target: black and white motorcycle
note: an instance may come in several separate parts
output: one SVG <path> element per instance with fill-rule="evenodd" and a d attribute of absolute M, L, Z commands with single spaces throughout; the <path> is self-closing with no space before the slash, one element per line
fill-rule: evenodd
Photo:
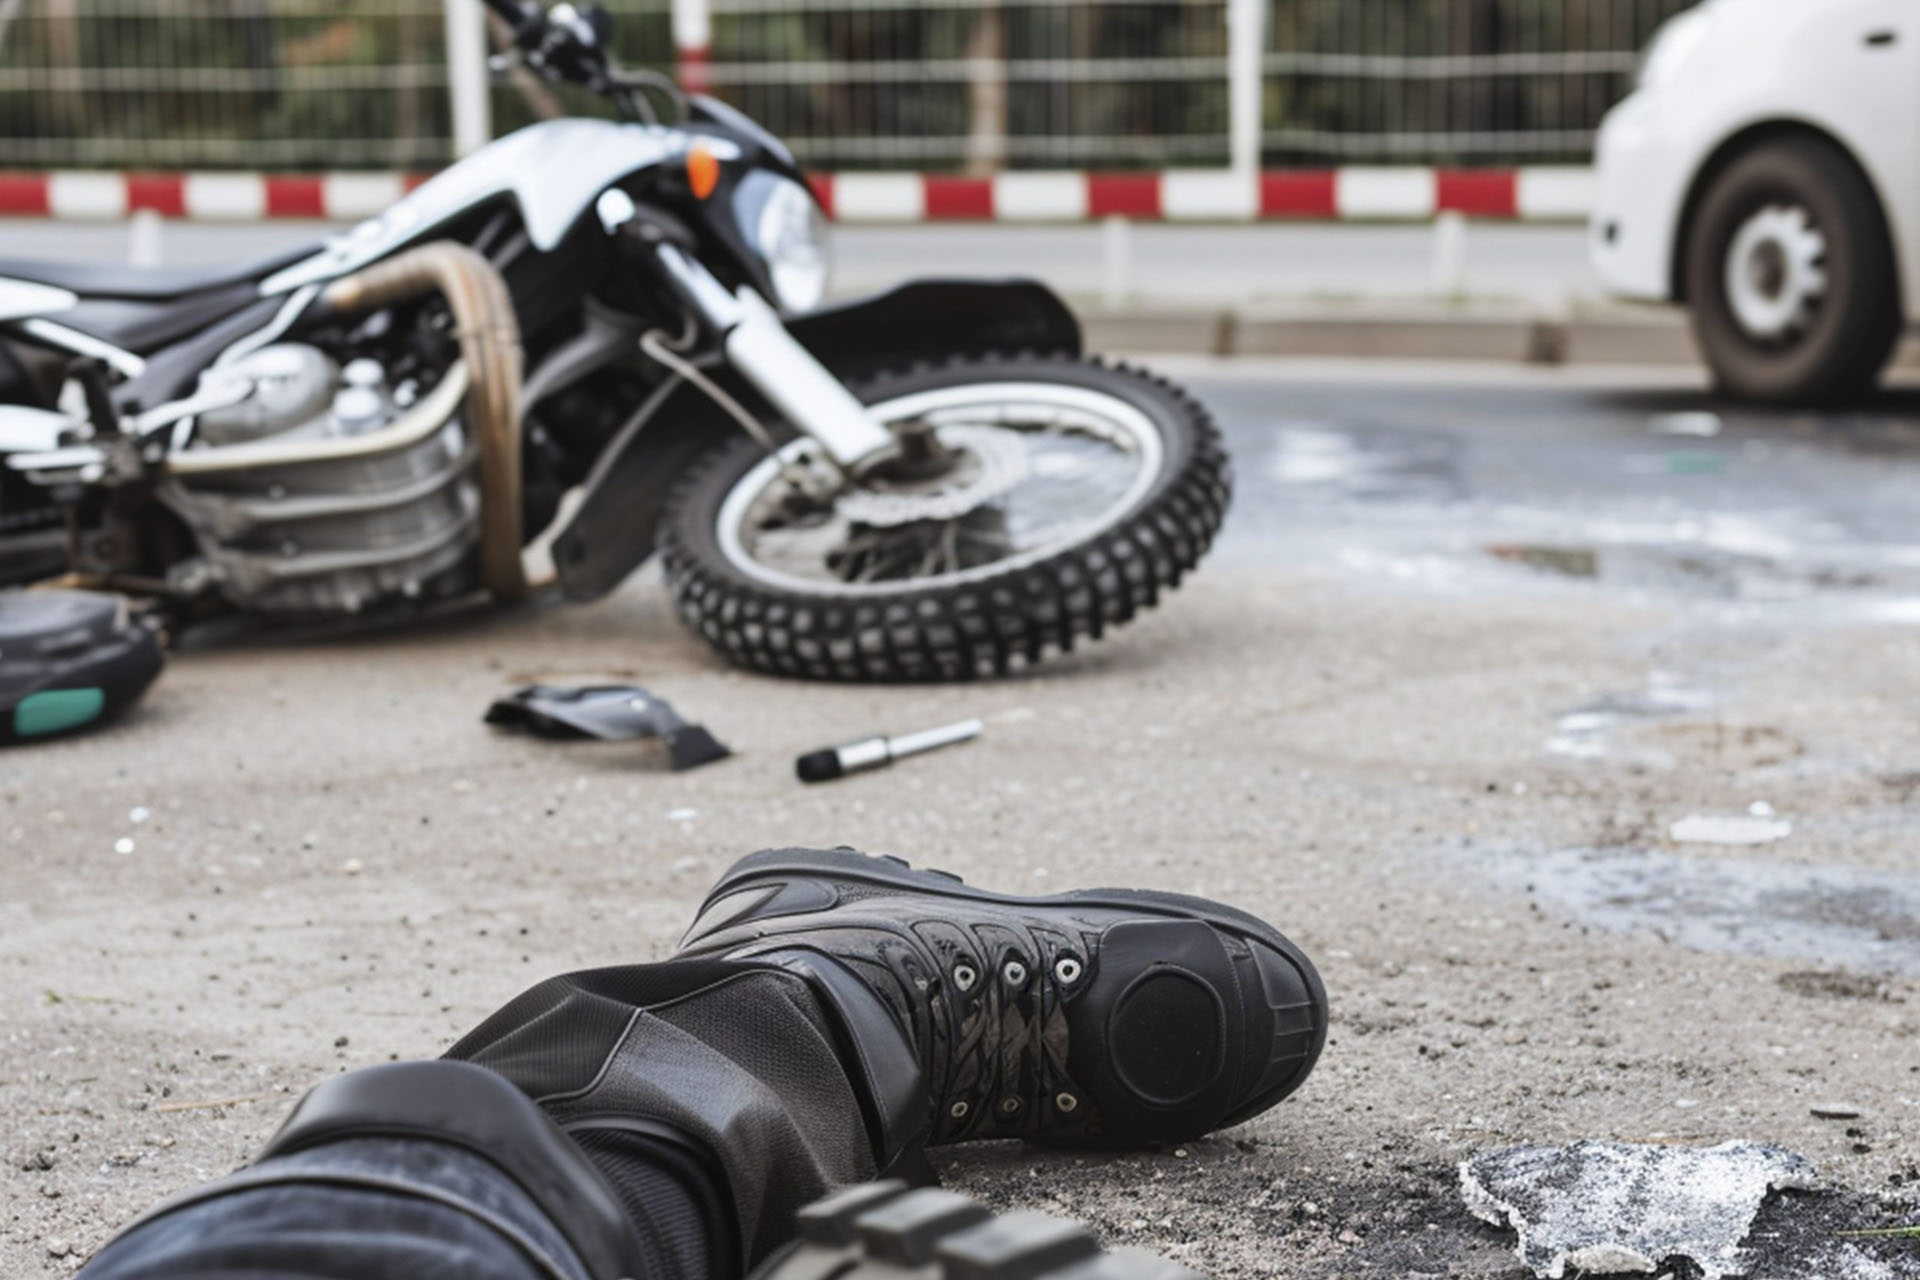
<path fill-rule="evenodd" d="M 838 679 L 964 678 L 1009 671 L 1127 620 L 1192 569 L 1218 528 L 1229 497 L 1228 463 L 1207 413 L 1179 389 L 1141 372 L 1084 358 L 1076 320 L 1050 291 L 1030 281 L 920 280 L 854 303 L 822 306 L 827 270 L 821 212 L 787 148 L 732 107 L 611 64 L 607 14 L 487 0 L 513 24 L 525 66 L 605 95 L 620 119 L 552 119 L 497 140 L 326 245 L 253 266 L 151 270 L 0 260 L 0 585 L 62 580 L 131 595 L 178 626 L 232 611 L 297 618 L 382 618 L 484 593 L 508 602 L 551 587 L 578 601 L 605 594 L 659 547 L 680 614 L 734 663 L 765 671 Z"/>

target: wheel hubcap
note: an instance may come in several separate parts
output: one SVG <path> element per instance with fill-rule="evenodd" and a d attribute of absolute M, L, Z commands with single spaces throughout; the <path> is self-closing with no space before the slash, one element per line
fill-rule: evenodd
<path fill-rule="evenodd" d="M 1725 267 L 1727 302 L 1740 328 L 1751 338 L 1765 342 L 1790 341 L 1806 329 L 1827 292 L 1826 239 L 1805 207 L 1798 205 L 1772 205 L 1755 212 L 1737 230 L 1729 246 Z"/>

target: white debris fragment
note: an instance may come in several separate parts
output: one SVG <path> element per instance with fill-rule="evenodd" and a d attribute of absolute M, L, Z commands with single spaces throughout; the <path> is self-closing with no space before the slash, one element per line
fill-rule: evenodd
<path fill-rule="evenodd" d="M 1543 1280 L 1560 1280 L 1572 1270 L 1583 1274 L 1652 1273 L 1674 1256 L 1690 1258 L 1706 1280 L 1741 1274 L 1746 1262 L 1741 1246 L 1766 1195 L 1774 1189 L 1813 1187 L 1818 1175 L 1807 1160 L 1783 1149 L 1739 1141 L 1703 1148 L 1584 1141 L 1567 1147 L 1510 1148 L 1474 1156 L 1460 1164 L 1461 1194 L 1468 1210 L 1486 1222 L 1516 1230 L 1518 1258 Z"/>
<path fill-rule="evenodd" d="M 1674 821 L 1669 828 L 1669 836 L 1674 842 L 1738 846 L 1766 844 L 1786 838 L 1794 830 L 1791 821 L 1762 815 L 1710 815 L 1694 814 Z"/>
<path fill-rule="evenodd" d="M 691 822 L 699 817 L 699 809 L 690 807 L 679 807 L 667 811 L 665 815 L 666 820 L 674 822 Z"/>
<path fill-rule="evenodd" d="M 135 850 L 135 842 L 129 837 L 121 837 L 114 843 L 114 849 L 117 854 L 125 856 L 133 854 Z"/>
<path fill-rule="evenodd" d="M 1771 804 L 1763 800 L 1758 800 L 1751 803 L 1748 808 L 1748 812 L 1751 816 L 1761 818 L 1770 818 L 1775 816 L 1775 810 Z"/>
<path fill-rule="evenodd" d="M 128 815 L 128 820 L 135 825 L 143 824 L 151 819 L 152 811 L 149 807 L 142 805 L 131 808 Z"/>
<path fill-rule="evenodd" d="M 1647 422 L 1651 434 L 1677 437 L 1710 438 L 1717 436 L 1723 428 L 1723 421 L 1716 413 L 1701 411 L 1690 411 L 1652 415 Z"/>
<path fill-rule="evenodd" d="M 356 857 L 346 859 L 341 865 L 340 869 L 341 873 L 347 876 L 355 876 L 360 874 L 363 869 L 362 859 Z"/>

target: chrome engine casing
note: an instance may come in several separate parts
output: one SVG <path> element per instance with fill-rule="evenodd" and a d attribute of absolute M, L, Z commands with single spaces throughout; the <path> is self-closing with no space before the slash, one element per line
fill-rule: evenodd
<path fill-rule="evenodd" d="M 454 362 L 433 386 L 404 407 L 390 396 L 379 413 L 364 380 L 341 386 L 339 368 L 327 357 L 293 359 L 283 347 L 262 349 L 235 365 L 208 371 L 208 378 L 248 377 L 248 360 L 268 371 L 254 381 L 267 394 L 209 413 L 214 429 L 178 442 L 165 461 L 157 494 L 195 533 L 201 556 L 174 569 L 175 586 L 187 592 L 210 585 L 237 608 L 283 615 L 351 615 L 465 594 L 478 586 L 475 551 L 480 535 L 479 451 L 462 418 L 467 379 L 464 363 Z M 325 395 L 309 383 L 318 377 L 331 380 Z"/>

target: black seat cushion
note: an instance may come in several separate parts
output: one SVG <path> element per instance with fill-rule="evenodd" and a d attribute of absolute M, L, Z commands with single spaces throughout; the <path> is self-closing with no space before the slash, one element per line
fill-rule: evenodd
<path fill-rule="evenodd" d="M 236 264 L 230 261 L 175 267 L 132 267 L 124 265 L 0 258 L 0 277 L 63 288 L 84 298 L 120 299 L 159 302 L 236 285 L 255 282 L 281 268 L 317 253 L 318 246 L 304 245 L 291 250 L 284 250 L 267 259 Z"/>
<path fill-rule="evenodd" d="M 47 317 L 57 323 L 139 355 L 148 355 L 184 339 L 237 312 L 260 298 L 256 285 L 243 281 L 162 301 L 127 298 L 86 298 L 70 308 Z"/>

